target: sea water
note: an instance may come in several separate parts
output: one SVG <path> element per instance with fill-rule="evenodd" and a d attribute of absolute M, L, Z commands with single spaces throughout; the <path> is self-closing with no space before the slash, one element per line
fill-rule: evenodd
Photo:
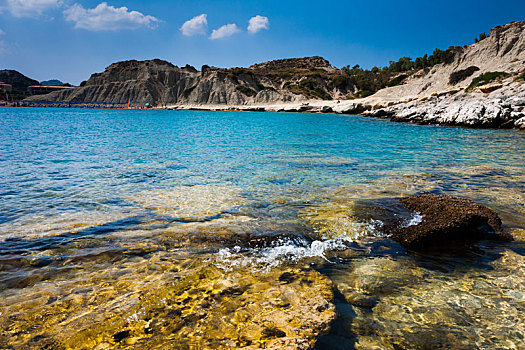
<path fill-rule="evenodd" d="M 280 347 L 357 348 L 522 348 L 525 335 L 525 201 L 525 133 L 514 130 L 483 130 L 404 124 L 349 115 L 237 112 L 109 110 L 1 108 L 0 119 L 0 346 L 19 348 L 163 348 Z M 518 239 L 511 243 L 480 242 L 465 250 L 423 254 L 405 250 L 381 232 L 381 220 L 363 220 L 361 202 L 420 193 L 444 193 L 473 199 L 494 209 Z M 414 212 L 405 224 L 417 224 L 422 217 Z"/>

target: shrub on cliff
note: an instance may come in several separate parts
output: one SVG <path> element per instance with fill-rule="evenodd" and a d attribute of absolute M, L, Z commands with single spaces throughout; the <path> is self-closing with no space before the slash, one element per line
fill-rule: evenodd
<path fill-rule="evenodd" d="M 481 32 L 483 33 L 480 33 L 479 38 L 475 38 L 474 42 L 475 40 L 475 43 L 481 42 L 479 41 L 483 40 L 488 37 L 485 32 Z"/>
<path fill-rule="evenodd" d="M 504 72 L 487 72 L 473 79 L 473 80 L 469 86 L 467 87 L 466 91 L 470 91 L 476 87 L 478 86 L 482 86 L 491 82 L 499 78 L 502 78 L 508 76 L 508 73 Z"/>
<path fill-rule="evenodd" d="M 297 94 L 301 94 L 310 97 L 315 97 L 320 99 L 327 100 L 331 99 L 331 95 L 324 90 L 324 88 L 320 87 L 315 81 L 307 79 L 303 79 L 297 84 L 295 84 L 288 82 L 284 84 L 284 88 L 286 88 L 293 93 Z"/>
<path fill-rule="evenodd" d="M 379 90 L 385 87 L 387 82 L 391 79 L 392 73 L 381 69 L 377 67 L 372 68 L 372 70 L 364 70 L 357 65 L 353 66 L 355 67 L 350 68 L 350 66 L 345 67 L 341 70 L 346 74 L 348 81 L 349 85 L 354 86 L 358 90 L 368 90 L 374 92 Z"/>
<path fill-rule="evenodd" d="M 321 88 L 317 87 L 312 90 L 312 94 L 317 97 L 324 100 L 329 100 L 331 99 L 331 95 L 329 94 L 324 90 Z"/>
<path fill-rule="evenodd" d="M 452 62 L 457 52 L 463 49 L 460 47 L 455 47 L 451 46 L 446 50 L 441 50 L 436 48 L 430 56 L 426 54 L 424 56 L 416 58 L 413 62 L 410 57 L 403 57 L 396 61 L 390 61 L 388 67 L 384 67 L 383 70 L 386 71 L 399 73 L 422 69 L 431 67 L 435 65 L 443 63 L 447 64 Z"/>
<path fill-rule="evenodd" d="M 475 66 L 471 66 L 467 68 L 462 70 L 456 71 L 452 73 L 451 74 L 449 78 L 449 82 L 451 85 L 455 85 L 460 82 L 471 76 L 475 72 L 481 70 L 477 67 Z"/>
<path fill-rule="evenodd" d="M 396 86 L 402 84 L 402 82 L 409 76 L 405 74 L 403 74 L 398 76 L 386 83 L 387 88 L 388 87 L 391 87 Z"/>
<path fill-rule="evenodd" d="M 333 82 L 335 87 L 340 90 L 346 90 L 346 89 L 350 82 L 350 80 L 348 76 L 340 75 L 333 78 L 332 79 Z"/>
<path fill-rule="evenodd" d="M 354 94 L 356 97 L 363 98 L 370 96 L 374 94 L 374 92 L 367 90 L 362 90 L 360 91 L 359 91 Z"/>
<path fill-rule="evenodd" d="M 252 75 L 255 73 L 251 70 L 246 68 L 241 68 L 235 67 L 237 68 L 233 68 L 229 69 L 229 72 L 233 75 L 239 76 L 240 75 Z"/>
<path fill-rule="evenodd" d="M 313 80 L 306 79 L 299 81 L 299 88 L 304 91 L 307 95 L 318 97 L 318 98 L 326 100 L 331 99 L 331 96 Z"/>

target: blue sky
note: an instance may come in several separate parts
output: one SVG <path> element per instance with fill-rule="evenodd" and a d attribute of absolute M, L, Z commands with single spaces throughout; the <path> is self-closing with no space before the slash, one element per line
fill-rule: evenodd
<path fill-rule="evenodd" d="M 204 64 L 222 67 L 247 66 L 272 59 L 320 55 L 338 67 L 357 64 L 369 68 L 375 65 L 382 66 L 402 56 L 416 57 L 431 52 L 436 47 L 444 49 L 451 45 L 471 44 L 479 32 L 489 32 L 490 28 L 516 20 L 525 20 L 525 0 L 431 1 L 386 0 L 368 1 L 282 1 L 266 0 L 213 1 L 193 0 L 174 1 L 70 0 L 0 0 L 0 69 L 15 69 L 37 80 L 58 79 L 76 84 L 118 60 L 162 58 L 182 67 L 187 63 L 199 68 Z M 249 22 L 253 17 L 252 25 L 248 31 Z"/>

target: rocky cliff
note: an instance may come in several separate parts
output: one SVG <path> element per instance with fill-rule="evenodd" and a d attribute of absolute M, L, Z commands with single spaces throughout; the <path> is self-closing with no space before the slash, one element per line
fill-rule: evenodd
<path fill-rule="evenodd" d="M 437 65 L 430 69 L 413 72 L 402 85 L 386 88 L 367 98 L 346 102 L 333 107 L 334 111 L 341 113 L 363 113 L 367 115 L 423 124 L 435 124 L 474 127 L 520 128 L 525 129 L 525 20 L 493 28 L 488 37 L 472 45 L 456 49 L 453 58 L 450 62 Z"/>
<path fill-rule="evenodd" d="M 390 119 L 395 121 L 410 122 L 421 124 L 433 124 L 482 128 L 514 128 L 525 129 L 525 84 L 521 82 L 515 82 L 505 86 L 501 86 L 495 91 L 488 93 L 469 93 L 462 91 L 453 94 L 447 93 L 440 95 L 432 96 L 427 99 L 417 99 L 409 102 L 396 104 L 389 107 L 366 111 L 364 113 L 370 116 Z"/>
<path fill-rule="evenodd" d="M 134 61 L 136 60 L 115 63 L 106 68 L 104 72 L 94 74 L 77 88 L 69 91 L 61 91 L 33 98 L 40 100 L 114 102 L 126 103 L 130 99 L 133 105 L 142 105 L 149 103 L 156 106 L 179 104 L 193 104 L 236 105 L 261 104 L 277 102 L 305 101 L 311 99 L 332 99 L 344 96 L 353 91 L 351 86 L 336 87 L 337 78 L 343 76 L 344 72 L 331 66 L 329 62 L 320 57 L 307 57 L 305 58 L 278 60 L 254 65 L 248 68 L 235 68 L 227 69 L 205 66 L 199 71 L 189 65 L 180 68 L 162 60 Z"/>
<path fill-rule="evenodd" d="M 426 69 L 415 72 L 401 85 L 380 90 L 370 100 L 392 100 L 396 102 L 400 101 L 426 97 L 447 91 L 464 90 L 471 84 L 474 79 L 488 72 L 503 72 L 508 74 L 507 81 L 511 81 L 521 73 L 525 71 L 525 20 L 494 28 L 490 32 L 490 36 L 472 45 L 463 47 L 455 47 L 454 55 L 450 62 L 436 65 L 430 69 Z"/>

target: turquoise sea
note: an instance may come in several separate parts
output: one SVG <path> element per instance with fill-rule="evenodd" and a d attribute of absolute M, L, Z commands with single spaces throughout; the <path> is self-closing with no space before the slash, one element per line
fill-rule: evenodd
<path fill-rule="evenodd" d="M 525 133 L 514 130 L 483 130 L 406 124 L 355 116 L 327 114 L 284 113 L 0 108 L 0 348 L 56 349 L 159 348 L 233 348 L 402 349 L 443 348 L 524 349 L 525 340 Z M 466 249 L 424 253 L 408 251 L 380 233 L 381 221 L 363 219 L 363 202 L 420 193 L 444 193 L 473 199 L 494 209 L 517 240 L 511 243 L 480 242 Z"/>

